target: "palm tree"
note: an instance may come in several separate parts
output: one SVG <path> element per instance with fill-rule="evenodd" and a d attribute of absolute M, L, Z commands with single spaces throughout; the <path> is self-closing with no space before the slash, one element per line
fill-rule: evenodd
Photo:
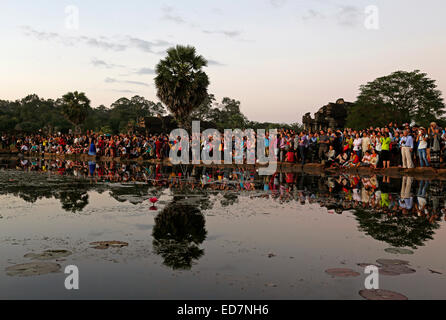
<path fill-rule="evenodd" d="M 88 111 L 90 107 L 90 101 L 83 92 L 69 92 L 62 97 L 59 101 L 61 108 L 62 113 L 66 119 L 74 125 L 76 134 L 80 131 L 80 126 L 85 120 L 88 114 Z"/>
<path fill-rule="evenodd" d="M 167 57 L 159 62 L 156 68 L 155 84 L 157 89 L 157 96 L 167 107 L 181 127 L 190 128 L 190 117 L 191 113 L 194 109 L 199 107 L 208 96 L 207 89 L 209 85 L 209 80 L 207 74 L 201 69 L 207 66 L 207 62 L 205 58 L 200 55 L 197 55 L 194 47 L 178 45 L 167 50 Z"/>

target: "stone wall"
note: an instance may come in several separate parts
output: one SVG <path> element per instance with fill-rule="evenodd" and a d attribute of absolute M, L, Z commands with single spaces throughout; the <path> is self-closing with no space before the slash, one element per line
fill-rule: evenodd
<path fill-rule="evenodd" d="M 321 130 L 326 130 L 330 128 L 331 130 L 341 129 L 345 127 L 348 110 L 354 104 L 350 102 L 346 102 L 341 98 L 334 103 L 329 103 L 321 108 L 314 114 L 314 118 L 311 117 L 311 113 L 306 113 L 303 117 L 302 122 L 306 131 L 317 132 Z"/>

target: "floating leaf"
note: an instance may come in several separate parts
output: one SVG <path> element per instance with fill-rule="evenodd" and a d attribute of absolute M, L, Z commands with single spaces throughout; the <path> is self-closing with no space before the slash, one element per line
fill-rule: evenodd
<path fill-rule="evenodd" d="M 6 268 L 7 275 L 12 276 L 22 276 L 20 277 L 40 275 L 59 272 L 61 268 L 60 264 L 49 262 L 34 262 L 30 263 L 19 264 L 12 266 Z"/>
<path fill-rule="evenodd" d="M 382 265 L 384 266 L 393 265 L 407 265 L 410 263 L 407 261 L 396 259 L 378 259 L 377 262 Z"/>
<path fill-rule="evenodd" d="M 265 286 L 270 287 L 277 287 L 277 285 L 273 283 L 268 283 L 266 284 L 265 285 Z"/>
<path fill-rule="evenodd" d="M 67 250 L 46 250 L 42 253 L 29 253 L 24 256 L 26 258 L 30 258 L 36 260 L 50 260 L 57 259 L 69 256 L 73 253 Z"/>
<path fill-rule="evenodd" d="M 100 241 L 96 242 L 93 242 L 89 244 L 92 245 L 94 249 L 103 249 L 101 250 L 107 249 L 112 247 L 115 248 L 120 248 L 124 247 L 129 245 L 128 244 L 127 242 L 117 241 Z"/>
<path fill-rule="evenodd" d="M 363 268 L 365 268 L 369 266 L 374 266 L 379 268 L 380 266 L 376 264 L 372 263 L 357 263 L 357 265 Z"/>
<path fill-rule="evenodd" d="M 396 276 L 400 275 L 400 273 L 387 268 L 380 268 L 379 271 L 379 275 L 390 276 Z"/>
<path fill-rule="evenodd" d="M 392 254 L 414 254 L 414 252 L 408 249 L 400 248 L 387 248 L 383 251 L 385 251 Z"/>
<path fill-rule="evenodd" d="M 387 290 L 380 289 L 374 290 L 376 289 L 369 289 L 367 290 L 363 290 L 359 291 L 359 295 L 368 300 L 407 300 L 409 299 L 405 296 L 399 293 Z"/>
<path fill-rule="evenodd" d="M 361 274 L 351 269 L 341 268 L 334 268 L 332 269 L 327 269 L 325 272 L 332 276 L 337 277 L 356 277 L 360 275 Z"/>
<path fill-rule="evenodd" d="M 405 265 L 388 265 L 386 266 L 385 266 L 379 270 L 380 274 L 387 275 L 394 275 L 409 274 L 414 273 L 417 271 L 413 269 L 408 267 Z"/>

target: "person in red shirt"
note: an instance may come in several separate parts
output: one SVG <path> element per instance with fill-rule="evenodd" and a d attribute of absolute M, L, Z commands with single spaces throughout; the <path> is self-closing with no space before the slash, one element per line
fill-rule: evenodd
<path fill-rule="evenodd" d="M 103 136 L 101 136 L 98 141 L 98 154 L 102 155 L 102 153 L 104 146 L 104 141 L 102 137 Z"/>
<path fill-rule="evenodd" d="M 160 139 L 161 138 L 158 138 L 155 143 L 156 151 L 156 155 L 157 159 L 160 159 L 161 157 L 161 151 L 162 143 Z"/>
<path fill-rule="evenodd" d="M 360 159 L 357 153 L 352 153 L 352 163 L 355 165 L 359 165 L 360 161 Z"/>
<path fill-rule="evenodd" d="M 292 148 L 290 148 L 286 155 L 286 161 L 290 163 L 293 163 L 294 161 L 294 152 Z"/>

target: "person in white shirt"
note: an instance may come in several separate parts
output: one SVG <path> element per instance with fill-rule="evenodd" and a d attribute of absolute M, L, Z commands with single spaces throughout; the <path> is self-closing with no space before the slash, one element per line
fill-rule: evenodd
<path fill-rule="evenodd" d="M 370 150 L 370 145 L 371 145 L 369 136 L 368 135 L 367 131 L 365 131 L 363 135 L 362 142 L 362 151 L 363 153 L 369 150 Z"/>
<path fill-rule="evenodd" d="M 356 137 L 354 141 L 353 142 L 353 151 L 357 154 L 359 158 L 362 158 L 362 140 L 359 135 L 360 134 L 356 134 Z"/>
<path fill-rule="evenodd" d="M 418 141 L 418 148 L 417 150 L 420 163 L 420 167 L 425 167 L 423 166 L 429 167 L 429 163 L 427 157 L 428 137 L 426 133 L 425 134 L 425 130 L 422 126 L 419 131 L 416 140 L 417 143 Z"/>

